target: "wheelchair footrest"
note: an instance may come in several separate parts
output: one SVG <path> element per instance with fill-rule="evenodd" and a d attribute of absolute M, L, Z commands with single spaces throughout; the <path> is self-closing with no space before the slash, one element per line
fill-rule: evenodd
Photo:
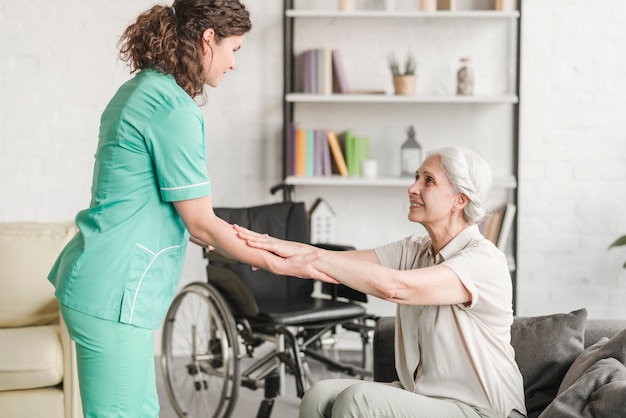
<path fill-rule="evenodd" d="M 359 332 L 365 332 L 374 331 L 374 326 L 365 324 L 352 322 L 347 322 L 349 323 L 345 323 L 341 324 L 342 328 L 343 328 L 350 331 Z"/>

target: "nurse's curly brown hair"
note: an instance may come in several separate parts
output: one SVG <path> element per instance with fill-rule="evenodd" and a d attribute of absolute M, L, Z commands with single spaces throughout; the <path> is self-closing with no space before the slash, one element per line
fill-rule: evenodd
<path fill-rule="evenodd" d="M 140 15 L 135 22 L 126 28 L 119 42 L 120 59 L 129 63 L 131 74 L 137 71 L 150 68 L 172 75 L 180 86 L 193 98 L 202 94 L 204 90 L 204 73 L 201 42 L 203 32 L 210 28 L 214 29 L 216 42 L 231 36 L 242 36 L 251 30 L 251 23 L 248 10 L 239 0 L 175 0 L 172 6 L 156 5 Z"/>

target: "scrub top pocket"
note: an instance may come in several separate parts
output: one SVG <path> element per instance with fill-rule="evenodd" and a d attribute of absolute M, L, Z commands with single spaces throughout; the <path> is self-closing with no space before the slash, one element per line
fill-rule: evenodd
<path fill-rule="evenodd" d="M 180 260 L 183 255 L 183 250 L 181 246 L 173 246 L 162 249 L 156 253 L 137 243 L 130 268 L 130 276 L 125 287 L 120 316 L 120 322 L 130 324 L 141 327 L 154 329 L 158 328 L 172 300 L 178 283 Z"/>

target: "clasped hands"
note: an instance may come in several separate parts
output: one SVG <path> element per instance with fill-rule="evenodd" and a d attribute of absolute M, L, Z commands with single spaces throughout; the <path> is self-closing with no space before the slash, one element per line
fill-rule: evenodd
<path fill-rule="evenodd" d="M 279 239 L 266 234 L 261 234 L 250 230 L 244 227 L 234 224 L 233 228 L 236 232 L 238 238 L 245 241 L 249 247 L 265 250 L 272 253 L 286 260 L 296 273 L 297 277 L 317 279 L 326 282 L 336 284 L 339 282 L 314 266 L 314 262 L 320 259 L 326 251 L 313 246 L 297 242 Z M 254 265 L 252 269 L 257 269 Z"/>

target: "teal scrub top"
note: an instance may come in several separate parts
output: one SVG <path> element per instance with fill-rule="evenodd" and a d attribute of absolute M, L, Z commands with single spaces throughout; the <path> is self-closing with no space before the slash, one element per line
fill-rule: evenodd
<path fill-rule="evenodd" d="M 78 213 L 76 220 L 79 231 L 61 253 L 47 278 L 54 286 L 60 303 L 89 315 L 151 329 L 158 328 L 173 298 L 181 273 L 189 235 L 172 202 L 209 196 L 211 192 L 206 163 L 206 145 L 203 117 L 197 104 L 176 82 L 172 76 L 148 69 L 140 72 L 120 87 L 102 114 L 92 185 L 92 199 L 89 208 Z"/>

